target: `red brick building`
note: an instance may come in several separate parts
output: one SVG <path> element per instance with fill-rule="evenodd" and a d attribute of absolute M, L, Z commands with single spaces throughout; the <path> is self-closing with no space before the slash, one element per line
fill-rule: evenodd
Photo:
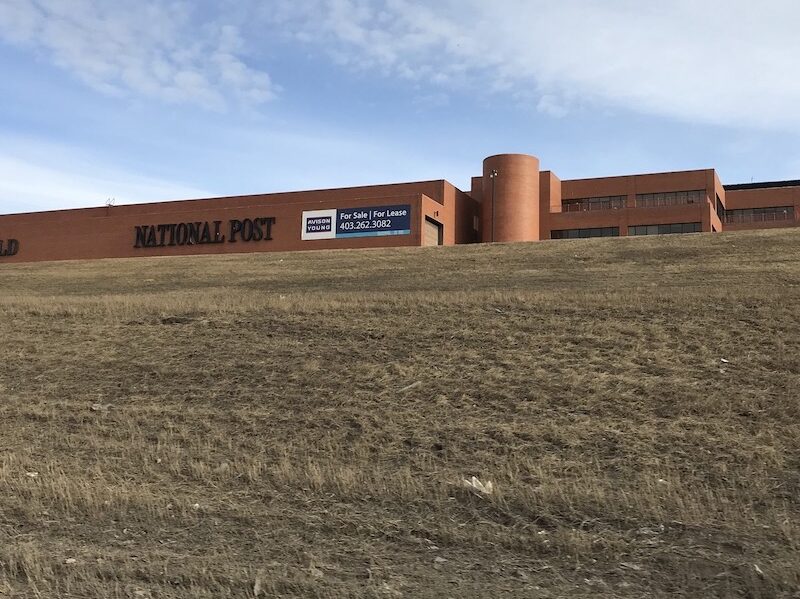
<path fill-rule="evenodd" d="M 562 181 L 551 171 L 541 171 L 536 157 L 507 153 L 485 159 L 481 176 L 473 178 L 469 192 L 463 192 L 444 180 L 349 188 L 202 199 L 19 214 L 0 216 L 0 263 L 54 260 L 348 248 L 465 244 L 477 242 L 508 242 L 595 237 L 705 232 L 799 226 L 800 222 L 800 180 L 723 186 L 714 169 Z"/>

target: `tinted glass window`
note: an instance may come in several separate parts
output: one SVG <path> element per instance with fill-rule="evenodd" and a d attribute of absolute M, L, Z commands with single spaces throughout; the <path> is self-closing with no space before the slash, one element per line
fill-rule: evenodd
<path fill-rule="evenodd" d="M 607 227 L 605 228 L 591 228 L 564 230 L 555 230 L 551 232 L 551 239 L 570 239 L 583 238 L 606 237 L 614 237 L 619 236 L 619 227 Z"/>
<path fill-rule="evenodd" d="M 562 201 L 562 210 L 566 212 L 605 210 L 624 208 L 625 204 L 626 196 L 614 196 L 592 197 L 566 200 Z"/>
<path fill-rule="evenodd" d="M 706 194 L 705 190 L 692 190 L 688 191 L 667 192 L 640 194 L 636 195 L 636 207 L 658 207 L 693 204 L 700 204 L 705 200 Z"/>
<path fill-rule="evenodd" d="M 696 222 L 694 223 L 675 223 L 659 225 L 646 225 L 632 226 L 628 228 L 628 235 L 649 235 L 666 234 L 685 233 L 702 232 L 702 223 Z"/>
<path fill-rule="evenodd" d="M 739 223 L 764 222 L 790 220 L 794 219 L 794 206 L 777 206 L 775 207 L 770 207 L 750 209 L 741 209 L 725 210 L 724 222 L 731 224 Z"/>

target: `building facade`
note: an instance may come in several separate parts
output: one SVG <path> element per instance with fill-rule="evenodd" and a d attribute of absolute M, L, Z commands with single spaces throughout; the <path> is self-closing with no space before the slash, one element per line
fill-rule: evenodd
<path fill-rule="evenodd" d="M 0 263 L 58 260 L 302 250 L 463 244 L 481 242 L 515 242 L 596 237 L 706 232 L 800 226 L 800 180 L 723 186 L 714 169 L 562 181 L 551 171 L 541 171 L 538 158 L 519 154 L 501 154 L 484 159 L 482 175 L 473 178 L 468 193 L 443 180 L 360 187 L 204 199 L 6 215 L 0 217 Z"/>

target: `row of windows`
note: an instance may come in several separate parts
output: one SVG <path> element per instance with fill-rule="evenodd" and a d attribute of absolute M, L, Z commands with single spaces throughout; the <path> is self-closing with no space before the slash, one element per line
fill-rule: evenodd
<path fill-rule="evenodd" d="M 702 231 L 702 225 L 699 221 L 692 223 L 682 223 L 655 225 L 650 225 L 632 226 L 628 227 L 628 235 L 634 236 L 639 235 L 673 234 L 678 233 L 693 233 Z"/>
<path fill-rule="evenodd" d="M 655 207 L 700 204 L 705 201 L 706 195 L 705 189 L 686 191 L 666 192 L 642 194 L 636 194 L 636 207 Z M 562 212 L 575 212 L 620 209 L 626 207 L 626 195 L 621 195 L 612 196 L 592 197 L 566 200 L 562 200 Z"/>
<path fill-rule="evenodd" d="M 673 224 L 651 225 L 632 226 L 628 227 L 628 235 L 634 236 L 645 235 L 667 234 L 680 233 L 693 233 L 702 231 L 702 225 L 699 221 L 692 223 L 679 223 Z M 619 227 L 605 227 L 603 228 L 589 228 L 551 231 L 551 239 L 573 239 L 603 237 L 615 237 L 619 236 Z"/>
<path fill-rule="evenodd" d="M 625 195 L 614 196 L 594 197 L 566 200 L 562 201 L 562 210 L 565 212 L 573 212 L 603 210 L 618 209 L 625 207 L 626 197 Z"/>
<path fill-rule="evenodd" d="M 795 207 L 789 206 L 726 210 L 717 194 L 715 205 L 716 214 L 725 223 L 745 223 L 795 220 Z M 690 191 L 665 192 L 636 195 L 636 208 L 644 208 L 702 204 L 707 196 L 705 190 L 692 190 Z M 598 211 L 626 208 L 626 196 L 620 195 L 563 200 L 561 209 L 565 212 Z M 697 232 L 701 230 L 699 223 L 684 223 L 679 225 L 662 225 L 629 227 L 630 235 L 640 235 Z M 563 231 L 554 231 L 553 235 L 562 234 L 565 236 L 556 238 L 571 238 L 612 236 L 617 234 L 611 233 L 597 233 L 611 229 L 579 229 Z M 659 231 L 654 231 L 653 227 L 658 227 Z M 676 229 L 680 226 L 681 230 Z"/>
<path fill-rule="evenodd" d="M 691 191 L 665 192 L 659 193 L 637 194 L 636 199 L 636 207 L 654 207 L 671 206 L 693 204 L 700 204 L 705 200 L 706 194 L 705 190 L 693 190 Z"/>
<path fill-rule="evenodd" d="M 606 237 L 615 237 L 619 236 L 619 227 L 606 227 L 604 228 L 587 228 L 581 229 L 559 230 L 551 231 L 551 239 L 574 239 L 583 238 Z"/>
<path fill-rule="evenodd" d="M 762 222 L 790 220 L 794 219 L 794 206 L 782 206 L 780 207 L 774 207 L 742 209 L 725 210 L 724 223 L 739 223 Z"/>

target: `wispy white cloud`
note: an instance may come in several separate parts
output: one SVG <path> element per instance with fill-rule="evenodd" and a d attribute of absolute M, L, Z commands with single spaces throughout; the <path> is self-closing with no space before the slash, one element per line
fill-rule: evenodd
<path fill-rule="evenodd" d="M 549 0 L 442 0 L 432 3 L 409 0 L 274 0 L 262 9 L 270 20 L 296 39 L 326 48 L 339 63 L 392 75 L 486 93 L 501 92 L 528 97 L 541 111 L 559 116 L 581 104 L 602 104 L 691 122 L 775 129 L 800 129 L 800 78 L 794 76 L 800 51 L 797 25 L 800 20 L 800 5 L 794 0 L 771 0 L 757 4 L 747 0 L 666 0 L 657 4 L 632 0 L 562 0 L 554 3 Z"/>
<path fill-rule="evenodd" d="M 185 2 L 82 0 L 1 0 L 0 5 L 0 40 L 33 49 L 100 92 L 122 96 L 133 94 L 174 103 L 197 104 L 209 109 L 224 110 L 232 101 L 250 105 L 265 102 L 274 96 L 276 89 L 268 74 L 250 66 L 245 62 L 246 46 L 237 27 L 216 16 L 200 15 Z"/>
<path fill-rule="evenodd" d="M 775 129 L 800 129 L 800 78 L 794 77 L 800 52 L 800 37 L 796 33 L 800 7 L 796 0 L 770 0 L 758 4 L 747 0 L 666 0 L 654 3 L 631 0 L 494 0 L 440 0 L 431 3 L 420 0 L 222 0 L 217 3 L 170 0 L 0 0 L 0 40 L 34 49 L 102 93 L 120 95 L 134 94 L 176 103 L 191 103 L 222 110 L 233 102 L 260 105 L 279 91 L 266 72 L 252 66 L 252 56 L 270 53 L 272 40 L 279 36 L 321 48 L 339 65 L 436 86 L 427 96 L 453 92 L 507 95 L 558 118 L 584 106 L 608 106 L 692 122 Z"/>

